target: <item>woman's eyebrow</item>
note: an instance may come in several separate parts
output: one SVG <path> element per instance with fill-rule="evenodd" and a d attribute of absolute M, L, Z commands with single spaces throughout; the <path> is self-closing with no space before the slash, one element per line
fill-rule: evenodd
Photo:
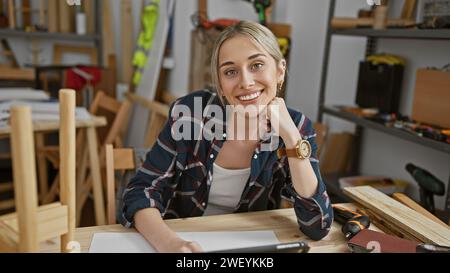
<path fill-rule="evenodd" d="M 262 53 L 258 53 L 253 55 L 252 55 L 249 57 L 248 58 L 249 60 L 254 59 L 261 56 L 264 57 L 266 57 L 266 55 Z"/>
<path fill-rule="evenodd" d="M 266 55 L 262 53 L 258 53 L 253 55 L 252 54 L 249 58 L 248 56 L 248 60 L 250 60 L 263 56 L 261 57 L 266 57 Z M 224 67 L 222 66 L 232 65 L 235 63 L 231 61 L 229 61 L 222 63 L 219 67 L 219 68 Z"/>
<path fill-rule="evenodd" d="M 235 64 L 234 63 L 230 61 L 222 63 L 219 67 L 220 68 L 224 66 L 231 65 Z"/>

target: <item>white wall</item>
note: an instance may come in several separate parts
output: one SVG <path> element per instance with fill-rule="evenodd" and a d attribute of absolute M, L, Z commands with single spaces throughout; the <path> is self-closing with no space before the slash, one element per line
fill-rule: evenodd
<path fill-rule="evenodd" d="M 329 1 L 320 0 L 277 0 L 277 5 L 274 11 L 274 21 L 292 24 L 292 40 L 293 44 L 287 90 L 287 101 L 288 105 L 301 111 L 315 121 L 318 108 L 318 101 L 327 16 Z M 406 162 L 412 162 L 427 169 L 447 184 L 450 170 L 450 155 L 370 130 L 366 130 L 362 145 L 361 170 L 363 174 L 378 174 L 413 181 L 404 168 Z M 326 104 L 347 104 L 354 103 L 359 60 L 364 57 L 365 39 L 352 37 L 333 37 L 330 55 L 329 72 L 327 80 Z M 415 70 L 420 67 L 429 66 L 441 66 L 450 61 L 450 41 L 392 40 L 379 40 L 379 52 L 387 52 L 402 55 L 409 61 L 406 69 L 400 108 L 405 114 L 411 114 Z M 197 10 L 197 0 L 176 0 L 173 57 L 175 61 L 175 67 L 169 75 L 168 89 L 178 96 L 186 94 L 189 84 L 188 73 L 190 58 L 190 32 L 193 28 L 189 17 Z M 236 0 L 209 0 L 209 14 L 211 19 L 226 17 L 256 20 L 256 14 L 250 4 Z M 359 8 L 367 8 L 366 0 L 338 0 L 335 15 L 355 17 Z M 353 124 L 334 118 L 326 117 L 325 121 L 334 131 L 353 130 Z M 140 1 L 133 1 L 134 33 L 136 38 L 139 30 Z M 114 24 L 117 58 L 120 68 L 120 20 L 114 20 Z M 112 0 L 113 18 L 119 18 L 120 0 Z M 438 208 L 444 208 L 444 197 L 437 197 L 436 202 Z M 391 13 L 399 13 L 402 1 L 395 1 L 395 8 Z M 412 187 L 407 192 L 418 199 L 417 189 Z M 22 45 L 21 52 L 27 52 L 26 45 Z"/>
<path fill-rule="evenodd" d="M 288 23 L 292 25 L 292 45 L 287 97 L 288 105 L 301 111 L 313 120 L 317 118 L 319 92 L 326 24 L 329 2 L 313 0 L 278 0 L 273 18 L 275 22 Z M 448 184 L 450 155 L 371 130 L 365 130 L 362 146 L 361 169 L 362 174 L 384 175 L 413 182 L 412 179 L 404 169 L 405 163 L 412 162 L 427 169 Z M 326 104 L 348 104 L 354 102 L 358 71 L 358 62 L 364 57 L 366 38 L 333 36 L 332 42 L 327 83 Z M 429 66 L 439 66 L 450 61 L 449 42 L 410 40 L 379 40 L 379 52 L 388 52 L 405 56 L 408 61 L 400 109 L 406 114 L 411 114 L 414 79 L 414 72 L 418 67 Z M 169 75 L 168 88 L 177 96 L 187 94 L 189 84 L 188 73 L 190 58 L 190 32 L 192 28 L 190 17 L 197 9 L 197 0 L 176 0 L 173 59 L 175 60 L 175 67 Z M 256 14 L 250 5 L 241 1 L 209 0 L 208 12 L 211 19 L 226 17 L 256 20 Z M 335 15 L 355 17 L 359 8 L 368 8 L 365 0 L 337 0 Z M 353 131 L 354 124 L 327 116 L 325 121 L 333 131 Z M 418 200 L 417 187 L 410 187 L 407 192 Z M 444 197 L 436 197 L 437 208 L 444 208 Z M 402 0 L 397 2 L 391 13 L 399 13 Z"/>
<path fill-rule="evenodd" d="M 274 11 L 274 21 L 291 24 L 293 29 L 291 58 L 287 94 L 288 105 L 300 110 L 313 120 L 317 117 L 319 92 L 326 24 L 329 2 L 313 0 L 278 0 L 277 7 Z M 413 182 L 404 167 L 409 161 L 427 169 L 448 184 L 450 155 L 371 130 L 365 130 L 362 146 L 361 169 L 362 174 L 371 174 L 384 175 Z M 358 70 L 358 62 L 364 57 L 366 39 L 354 37 L 336 37 L 332 38 L 326 96 L 326 104 L 346 104 L 353 103 L 355 99 Z M 414 72 L 418 67 L 429 66 L 439 66 L 450 61 L 450 42 L 423 41 L 417 40 L 380 40 L 378 51 L 402 55 L 408 59 L 408 66 L 406 70 L 400 109 L 406 114 L 411 114 L 414 79 Z M 180 62 L 184 65 L 171 75 L 170 87 L 179 94 L 187 94 L 188 78 L 189 49 L 190 41 L 186 32 L 192 30 L 187 18 L 195 11 L 196 3 L 192 0 L 177 1 L 190 8 L 180 13 L 177 6 L 176 21 L 176 28 L 181 28 L 180 32 L 184 33 L 183 46 L 175 51 L 175 58 L 177 69 Z M 256 20 L 256 16 L 252 8 L 239 1 L 229 1 L 209 0 L 209 14 L 211 18 L 227 17 Z M 365 0 L 338 0 L 335 15 L 355 17 L 359 8 L 368 8 Z M 325 121 L 333 131 L 353 131 L 354 125 L 336 118 L 326 117 Z M 395 1 L 395 6 L 389 13 L 398 15 L 403 1 Z M 407 193 L 418 199 L 418 191 L 414 182 Z M 436 207 L 444 209 L 444 197 L 436 197 Z"/>

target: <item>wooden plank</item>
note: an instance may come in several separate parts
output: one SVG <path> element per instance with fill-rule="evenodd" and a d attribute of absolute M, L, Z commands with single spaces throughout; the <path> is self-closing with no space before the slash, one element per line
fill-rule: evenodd
<path fill-rule="evenodd" d="M 368 209 L 364 209 L 360 210 L 366 215 L 369 216 L 371 223 L 375 225 L 381 229 L 381 230 L 387 234 L 393 235 L 402 238 L 419 242 L 421 242 L 421 240 L 415 237 L 409 233 L 399 228 L 395 225 L 373 212 L 372 210 Z"/>
<path fill-rule="evenodd" d="M 34 81 L 35 79 L 35 70 L 30 68 L 31 69 L 25 68 L 18 68 L 0 67 L 0 79 L 7 80 L 15 80 Z"/>
<path fill-rule="evenodd" d="M 38 220 L 37 223 L 37 228 L 33 228 L 38 231 L 38 235 L 39 241 L 47 240 L 61 235 L 67 232 L 68 227 L 67 220 L 68 206 L 63 206 L 59 203 L 53 203 L 46 206 L 42 206 L 38 208 L 37 215 Z M 2 224 L 18 234 L 18 227 L 17 214 L 13 213 L 5 217 L 0 218 L 0 222 L 2 222 Z"/>
<path fill-rule="evenodd" d="M 327 137 L 327 141 L 322 146 L 321 150 L 322 155 L 320 169 L 322 174 L 339 173 L 344 173 L 348 171 L 350 167 L 350 163 L 352 154 L 354 136 L 349 133 L 345 132 L 343 133 L 332 133 Z"/>
<path fill-rule="evenodd" d="M 15 1 L 13 0 L 8 0 L 8 14 L 9 26 L 11 29 L 15 29 L 16 27 L 16 23 L 15 6 Z"/>
<path fill-rule="evenodd" d="M 347 187 L 343 189 L 344 193 L 364 206 L 370 209 L 383 218 L 409 233 L 424 242 L 437 244 L 445 246 L 450 246 L 450 228 L 447 228 L 433 221 L 414 210 L 389 197 L 383 193 L 369 186 L 363 186 L 361 187 Z"/>
<path fill-rule="evenodd" d="M 46 25 L 46 16 L 45 18 L 46 12 L 46 1 L 44 0 L 39 0 L 39 24 L 41 27 L 45 27 Z"/>
<path fill-rule="evenodd" d="M 371 27 L 373 26 L 375 22 L 373 18 L 359 18 L 337 17 L 333 17 L 331 23 L 331 28 L 336 30 L 337 29 L 343 29 L 354 28 L 358 26 Z M 401 19 L 388 19 L 387 22 L 387 26 L 406 26 L 415 24 L 415 20 Z"/>
<path fill-rule="evenodd" d="M 13 184 L 12 182 L 8 182 L 6 183 L 0 183 L 0 192 L 4 192 L 13 190 L 14 186 L 13 188 Z"/>
<path fill-rule="evenodd" d="M 207 0 L 199 0 L 197 1 L 198 9 L 198 13 L 202 15 L 207 16 L 208 12 L 208 5 Z"/>
<path fill-rule="evenodd" d="M 75 140 L 76 136 L 75 127 L 75 90 L 63 89 L 59 92 L 60 108 L 60 114 L 61 126 L 59 135 L 60 151 L 60 193 L 61 203 L 68 206 L 68 233 L 61 235 L 61 252 L 69 252 L 68 244 L 74 240 L 74 233 L 76 225 L 76 200 L 75 173 L 76 155 Z"/>
<path fill-rule="evenodd" d="M 95 1 L 83 1 L 84 9 L 85 14 L 86 12 L 87 24 L 87 33 L 90 34 L 95 34 L 96 32 L 96 28 L 95 19 L 96 21 L 95 14 Z"/>
<path fill-rule="evenodd" d="M 22 25 L 25 29 L 26 28 L 32 25 L 31 20 L 31 15 L 32 17 L 30 2 L 29 0 L 23 0 L 21 1 L 22 7 L 22 23 L 23 21 Z"/>
<path fill-rule="evenodd" d="M 46 157 L 44 152 L 40 152 L 44 149 L 45 145 L 45 135 L 42 133 L 36 133 L 35 136 L 35 142 L 37 157 L 38 177 L 40 178 L 38 179 L 39 185 L 39 198 L 42 202 L 44 196 L 47 194 L 48 190 L 48 181 L 47 162 Z"/>
<path fill-rule="evenodd" d="M 126 170 L 135 169 L 136 165 L 135 166 L 134 155 L 134 150 L 131 148 L 116 148 L 114 149 L 113 158 L 113 165 L 115 170 Z"/>
<path fill-rule="evenodd" d="M 116 224 L 116 217 L 115 210 L 116 212 L 115 199 L 115 175 L 114 156 L 113 145 L 107 143 L 105 150 L 106 167 L 107 191 L 107 211 L 108 223 L 109 225 Z"/>
<path fill-rule="evenodd" d="M 169 114 L 170 107 L 166 104 L 151 100 L 149 100 L 141 96 L 137 95 L 133 93 L 128 93 L 128 91 L 125 95 L 130 101 L 135 102 L 144 107 L 155 113 L 157 113 L 167 118 Z"/>
<path fill-rule="evenodd" d="M 109 96 L 105 95 L 103 95 L 101 98 L 102 99 L 98 101 L 98 105 L 99 107 L 114 113 L 117 113 L 119 110 L 122 104 L 120 102 L 113 98 Z M 105 93 L 101 90 L 97 92 L 102 92 L 103 94 Z"/>
<path fill-rule="evenodd" d="M 154 112 L 153 111 L 150 115 L 147 125 L 147 131 L 145 135 L 144 148 L 149 148 L 153 146 L 157 139 L 167 120 L 168 119 Z"/>
<path fill-rule="evenodd" d="M 72 32 L 73 23 L 72 21 L 70 9 L 71 7 L 66 3 L 62 1 L 61 0 L 58 6 L 59 10 L 59 31 L 63 33 L 68 33 Z"/>
<path fill-rule="evenodd" d="M 109 55 L 114 54 L 115 54 L 114 43 L 115 39 L 114 38 L 114 31 L 112 25 L 111 4 L 110 0 L 101 0 L 103 1 L 102 6 L 102 30 L 103 58 L 104 66 L 108 66 L 109 64 Z"/>
<path fill-rule="evenodd" d="M 413 16 L 414 10 L 416 6 L 416 0 L 404 0 L 404 2 L 400 19 L 413 19 Z"/>
<path fill-rule="evenodd" d="M 402 193 L 394 193 L 392 196 L 394 199 L 400 202 L 410 208 L 418 212 L 424 216 L 438 223 L 447 227 L 447 225 L 434 215 L 421 206 L 413 200 L 404 194 Z"/>
<path fill-rule="evenodd" d="M 106 224 L 103 191 L 103 186 L 101 178 L 100 168 L 100 164 L 98 155 L 97 136 L 95 127 L 90 127 L 86 129 L 87 131 L 87 140 L 89 156 L 90 166 L 90 170 L 92 178 L 93 191 L 94 199 L 94 204 L 96 220 L 96 225 L 102 225 Z"/>
<path fill-rule="evenodd" d="M 59 22 L 58 16 L 59 6 L 60 0 L 48 0 L 48 12 L 47 10 L 48 18 L 48 28 L 49 32 L 59 32 L 59 25 L 58 20 Z"/>
<path fill-rule="evenodd" d="M 130 84 L 132 78 L 133 68 L 132 64 L 133 44 L 133 31 L 132 8 L 132 0 L 121 0 L 121 27 L 122 25 L 121 34 L 121 49 L 122 71 L 120 79 L 123 83 Z"/>
<path fill-rule="evenodd" d="M 31 117 L 31 111 L 30 107 L 24 106 L 16 106 L 11 108 L 11 126 L 12 130 L 11 135 L 12 152 L 15 195 L 15 200 L 19 221 L 20 240 L 19 247 L 20 252 L 38 252 L 38 232 L 36 228 L 37 224 L 37 209 L 38 205 L 37 194 L 36 163 L 35 164 L 34 146 L 33 131 Z"/>
<path fill-rule="evenodd" d="M 5 210 L 15 208 L 15 201 L 14 199 L 10 199 L 8 200 L 0 201 L 0 210 Z"/>

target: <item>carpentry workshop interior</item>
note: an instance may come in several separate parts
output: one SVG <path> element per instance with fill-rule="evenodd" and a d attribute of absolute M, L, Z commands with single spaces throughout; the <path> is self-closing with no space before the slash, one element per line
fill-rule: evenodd
<path fill-rule="evenodd" d="M 238 252 L 383 253 L 450 253 L 450 0 L 81 0 L 0 0 L 0 252 L 90 252 Z M 261 106 L 256 115 L 235 113 L 244 121 L 263 120 L 265 132 L 251 139 L 252 126 L 228 121 L 228 110 L 240 108 L 234 106 Z M 235 127 L 247 131 L 243 139 L 234 139 L 228 129 Z M 176 246 L 157 238 L 178 238 Z"/>

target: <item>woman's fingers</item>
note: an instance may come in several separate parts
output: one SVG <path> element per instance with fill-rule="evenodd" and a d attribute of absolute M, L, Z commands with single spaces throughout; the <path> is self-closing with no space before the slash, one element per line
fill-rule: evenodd
<path fill-rule="evenodd" d="M 204 251 L 198 243 L 193 241 L 189 241 L 191 242 L 187 242 L 186 246 L 191 250 L 191 252 L 195 253 L 204 252 Z"/>

